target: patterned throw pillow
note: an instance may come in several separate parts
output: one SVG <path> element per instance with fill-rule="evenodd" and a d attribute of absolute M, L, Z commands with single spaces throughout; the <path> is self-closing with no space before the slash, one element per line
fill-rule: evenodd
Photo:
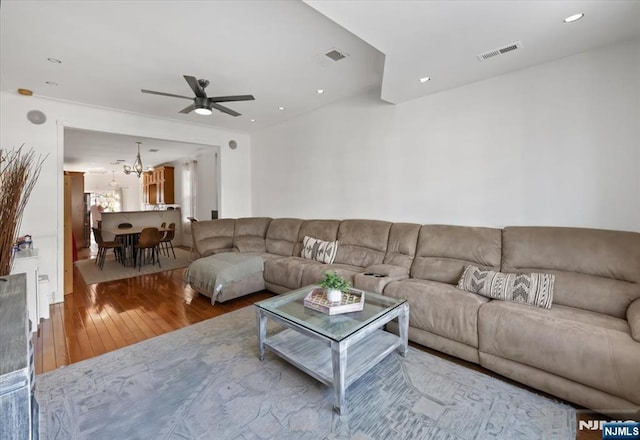
<path fill-rule="evenodd" d="M 303 240 L 303 246 L 301 254 L 302 258 L 310 259 L 330 264 L 335 260 L 338 248 L 338 241 L 329 242 L 320 240 L 307 236 L 305 236 Z"/>
<path fill-rule="evenodd" d="M 551 274 L 537 273 L 504 273 L 488 270 L 483 270 L 475 266 L 467 265 L 457 285 L 457 288 L 491 298 L 516 302 L 549 309 L 552 305 L 555 276 Z"/>

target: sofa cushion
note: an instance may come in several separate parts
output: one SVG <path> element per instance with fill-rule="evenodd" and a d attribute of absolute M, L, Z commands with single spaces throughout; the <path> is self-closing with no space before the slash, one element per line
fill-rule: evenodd
<path fill-rule="evenodd" d="M 340 223 L 340 227 L 338 233 L 338 241 L 340 245 L 335 261 L 336 263 L 357 266 L 364 268 L 371 265 L 383 263 L 384 258 L 387 248 L 390 228 L 393 223 L 374 220 L 345 220 Z"/>
<path fill-rule="evenodd" d="M 292 256 L 294 251 L 294 247 L 297 241 L 300 228 L 303 222 L 301 219 L 283 218 L 278 219 L 273 219 L 270 223 L 266 235 L 266 251 L 270 253 L 285 256 Z"/>
<path fill-rule="evenodd" d="M 240 252 L 266 252 L 265 240 L 261 238 L 257 237 L 252 237 L 246 236 L 244 237 L 239 237 L 234 240 L 234 245 L 236 249 Z"/>
<path fill-rule="evenodd" d="M 233 245 L 235 249 L 241 252 L 265 252 L 266 248 L 265 237 L 267 228 L 272 218 L 265 218 L 257 217 L 255 218 L 242 218 L 236 219 Z"/>
<path fill-rule="evenodd" d="M 218 219 L 216 220 L 194 222 L 190 223 L 194 247 L 200 256 L 207 256 L 222 250 L 229 251 L 233 246 L 233 241 L 236 219 Z"/>
<path fill-rule="evenodd" d="M 387 264 L 378 264 L 369 266 L 365 269 L 365 273 L 369 273 L 393 277 L 403 277 L 408 278 L 409 272 L 408 268 Z"/>
<path fill-rule="evenodd" d="M 406 298 L 410 305 L 410 326 L 477 348 L 478 344 L 478 311 L 481 305 L 488 303 L 488 299 L 482 296 L 464 292 L 449 284 L 425 280 L 408 279 L 408 280 L 393 282 L 387 285 L 384 290 L 384 295 L 396 298 Z"/>
<path fill-rule="evenodd" d="M 323 264 L 313 260 L 304 259 L 300 257 L 287 257 L 281 258 L 269 259 L 265 261 L 264 278 L 266 282 L 285 287 L 289 289 L 296 289 L 302 286 L 302 276 L 304 269 L 307 265 L 315 265 L 324 266 Z"/>
<path fill-rule="evenodd" d="M 337 238 L 338 229 L 340 224 L 340 220 L 304 220 L 301 226 L 298 235 L 298 239 L 294 249 L 293 256 L 301 256 L 302 247 L 303 247 L 302 243 L 305 236 L 313 237 L 325 241 L 335 241 Z"/>
<path fill-rule="evenodd" d="M 399 266 L 410 269 L 416 251 L 417 241 L 421 225 L 412 223 L 395 223 L 391 225 L 386 253 L 383 262 L 390 265 Z"/>
<path fill-rule="evenodd" d="M 267 229 L 272 219 L 268 217 L 249 217 L 247 218 L 238 218 L 236 221 L 234 237 L 251 236 L 265 238 Z"/>
<path fill-rule="evenodd" d="M 602 314 L 559 305 L 555 305 L 550 309 L 535 308 L 511 302 L 492 301 L 479 309 L 479 331 L 480 351 L 534 367 L 539 369 L 629 400 L 640 404 L 640 344 L 632 339 L 627 321 Z"/>
<path fill-rule="evenodd" d="M 343 277 L 353 285 L 354 283 L 354 277 L 356 273 L 361 273 L 365 270 L 358 266 L 339 264 L 322 264 L 318 265 L 308 265 L 304 267 L 303 275 L 301 281 L 302 286 L 314 284 L 318 284 L 322 279 L 326 271 L 334 272 Z"/>
<path fill-rule="evenodd" d="M 309 259 L 329 264 L 334 262 L 339 245 L 337 241 L 325 241 L 306 236 L 303 238 L 303 247 L 301 253 L 301 258 Z"/>
<path fill-rule="evenodd" d="M 636 299 L 628 308 L 626 314 L 628 322 L 630 326 L 631 334 L 634 340 L 640 342 L 640 299 Z"/>
<path fill-rule="evenodd" d="M 503 230 L 503 239 L 502 272 L 540 272 L 551 273 L 556 276 L 554 290 L 554 304 L 564 305 L 606 314 L 619 318 L 626 318 L 626 311 L 631 303 L 640 296 L 640 233 L 579 228 L 547 227 L 508 227 Z"/>
<path fill-rule="evenodd" d="M 482 270 L 475 266 L 467 265 L 457 285 L 459 289 L 495 299 L 511 301 L 550 309 L 553 298 L 553 292 L 554 276 L 549 274 L 535 273 L 524 274 L 520 273 L 514 273 L 506 274 L 489 270 Z"/>
<path fill-rule="evenodd" d="M 420 230 L 415 258 L 411 267 L 411 276 L 415 278 L 442 282 L 456 285 L 466 265 L 471 264 L 487 269 L 500 270 L 501 242 L 501 230 L 492 228 L 443 225 L 423 225 Z"/>

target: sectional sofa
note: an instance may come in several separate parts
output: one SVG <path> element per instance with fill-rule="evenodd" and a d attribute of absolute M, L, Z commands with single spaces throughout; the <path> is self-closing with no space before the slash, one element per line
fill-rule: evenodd
<path fill-rule="evenodd" d="M 308 220 L 284 218 L 238 218 L 193 223 L 192 228 L 195 249 L 201 257 L 223 252 L 244 252 L 264 257 L 264 271 L 251 287 L 280 293 L 318 282 L 326 270 L 336 271 L 358 288 L 408 300 L 410 307 L 409 339 L 414 342 L 475 363 L 516 381 L 610 416 L 640 419 L 640 233 L 620 231 L 554 227 L 514 227 L 496 228 L 396 223 L 373 220 Z M 536 272 L 554 274 L 555 280 L 552 306 L 548 309 L 513 302 L 497 300 L 459 289 L 457 284 L 467 264 L 503 273 Z M 303 241 L 306 236 L 325 241 L 338 241 L 338 249 L 333 263 L 329 264 L 303 257 Z"/>

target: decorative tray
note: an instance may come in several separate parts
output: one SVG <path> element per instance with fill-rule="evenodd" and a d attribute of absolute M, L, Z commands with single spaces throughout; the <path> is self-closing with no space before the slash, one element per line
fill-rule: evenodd
<path fill-rule="evenodd" d="M 325 290 L 321 288 L 315 288 L 304 298 L 304 306 L 323 313 L 331 315 L 354 312 L 363 310 L 365 297 L 365 292 L 360 290 L 351 289 L 346 293 L 342 293 L 342 298 L 340 302 L 332 302 L 328 301 Z"/>

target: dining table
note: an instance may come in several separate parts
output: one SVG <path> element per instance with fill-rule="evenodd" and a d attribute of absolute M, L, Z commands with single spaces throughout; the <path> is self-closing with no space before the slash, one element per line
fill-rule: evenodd
<path fill-rule="evenodd" d="M 146 228 L 157 228 L 161 237 L 167 232 L 171 230 L 169 227 L 161 227 L 154 225 L 147 225 L 141 226 L 133 225 L 130 227 L 123 227 L 119 228 L 117 227 L 105 228 L 101 231 L 114 235 L 116 240 L 123 239 L 124 246 L 122 264 L 125 266 L 135 266 L 135 245 L 142 230 Z"/>

